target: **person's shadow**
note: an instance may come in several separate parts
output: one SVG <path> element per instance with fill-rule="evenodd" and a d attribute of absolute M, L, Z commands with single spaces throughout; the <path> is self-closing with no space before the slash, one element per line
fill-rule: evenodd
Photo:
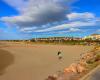
<path fill-rule="evenodd" d="M 6 68 L 10 65 L 14 63 L 14 56 L 12 54 L 5 50 L 0 49 L 0 75 L 2 75 L 6 72 Z"/>

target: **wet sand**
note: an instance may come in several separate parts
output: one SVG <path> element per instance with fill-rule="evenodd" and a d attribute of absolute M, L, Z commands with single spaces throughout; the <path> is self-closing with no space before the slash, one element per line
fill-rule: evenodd
<path fill-rule="evenodd" d="M 14 60 L 14 56 L 10 53 L 7 51 L 0 49 L 0 76 L 4 74 L 5 73 L 5 69 L 10 65 L 13 64 Z"/>
<path fill-rule="evenodd" d="M 88 46 L 74 46 L 58 45 L 41 45 L 37 44 L 31 45 L 29 43 L 29 45 L 21 43 L 20 44 L 7 42 L 3 42 L 5 43 L 1 43 L 5 45 L 6 46 L 1 47 L 0 52 L 0 66 L 4 65 L 3 68 L 0 68 L 1 73 L 3 69 L 4 73 L 1 75 L 0 76 L 0 80 L 45 80 L 45 77 L 46 79 L 48 75 L 53 74 L 60 70 L 64 70 L 63 69 L 79 59 L 81 53 L 84 53 L 92 49 L 94 47 Z M 63 59 L 61 60 L 58 59 L 57 52 L 60 50 L 62 53 Z M 1 58 L 2 56 L 6 58 Z M 5 64 L 2 64 L 3 63 Z"/>

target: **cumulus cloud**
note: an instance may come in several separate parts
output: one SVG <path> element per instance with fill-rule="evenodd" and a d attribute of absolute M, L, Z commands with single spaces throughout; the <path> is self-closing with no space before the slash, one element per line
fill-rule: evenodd
<path fill-rule="evenodd" d="M 8 16 L 0 18 L 0 20 L 11 24 L 17 25 L 18 28 L 19 26 L 20 31 L 23 32 L 29 32 L 27 33 L 36 32 L 48 32 L 53 31 L 64 30 L 68 29 L 69 31 L 67 32 L 73 32 L 80 31 L 80 29 L 78 28 L 85 27 L 96 26 L 100 20 L 100 19 L 97 18 L 93 13 L 87 12 L 80 13 L 74 12 L 70 12 L 70 8 L 71 8 L 70 6 L 73 1 L 74 0 L 17 0 L 17 3 L 16 0 L 3 0 L 7 3 L 12 6 L 17 10 L 18 10 L 20 14 L 17 16 L 12 16 L 10 17 Z M 66 22 L 62 24 L 58 24 L 63 21 L 67 21 Z M 53 23 L 57 23 L 56 25 L 52 25 Z"/>
<path fill-rule="evenodd" d="M 39 26 L 44 25 L 50 23 L 57 22 L 67 19 L 66 16 L 66 14 L 70 13 L 69 12 L 70 7 L 69 9 L 69 3 L 73 1 L 67 0 L 62 0 L 64 1 L 60 0 L 26 0 L 28 1 L 24 0 L 26 1 L 22 0 L 20 1 L 18 0 L 19 2 L 17 6 L 17 2 L 15 6 L 18 10 L 19 6 L 21 10 L 22 8 L 21 12 L 19 9 L 20 14 L 21 13 L 19 16 L 7 17 L 2 17 L 1 20 L 6 22 L 18 25 L 20 27 L 30 27 L 28 26 L 32 27 L 35 26 Z M 14 0 L 13 1 L 11 0 L 4 0 L 11 5 L 14 6 L 13 3 L 15 3 Z M 20 4 L 21 6 L 23 1 L 25 3 L 23 3 L 25 6 L 25 8 L 20 7 Z M 13 4 L 11 4 L 9 3 L 12 2 L 11 3 Z M 10 1 L 10 2 L 7 2 L 9 1 Z M 66 2 L 66 6 L 65 4 Z"/>

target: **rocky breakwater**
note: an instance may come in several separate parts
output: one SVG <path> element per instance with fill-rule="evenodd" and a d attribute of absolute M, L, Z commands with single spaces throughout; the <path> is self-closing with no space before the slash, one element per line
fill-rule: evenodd
<path fill-rule="evenodd" d="M 73 63 L 68 67 L 63 70 L 64 71 L 59 71 L 59 72 L 52 75 L 48 76 L 48 78 L 44 80 L 79 80 L 85 75 L 93 69 L 99 65 L 100 65 L 100 47 L 98 47 L 100 46 L 96 47 L 89 52 L 83 55 L 78 62 L 74 63 Z"/>

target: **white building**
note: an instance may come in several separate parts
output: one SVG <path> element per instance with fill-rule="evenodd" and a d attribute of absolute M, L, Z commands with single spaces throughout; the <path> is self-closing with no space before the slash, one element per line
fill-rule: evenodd
<path fill-rule="evenodd" d="M 82 39 L 89 39 L 96 40 L 100 40 L 100 34 L 93 34 L 89 36 L 86 36 Z"/>

